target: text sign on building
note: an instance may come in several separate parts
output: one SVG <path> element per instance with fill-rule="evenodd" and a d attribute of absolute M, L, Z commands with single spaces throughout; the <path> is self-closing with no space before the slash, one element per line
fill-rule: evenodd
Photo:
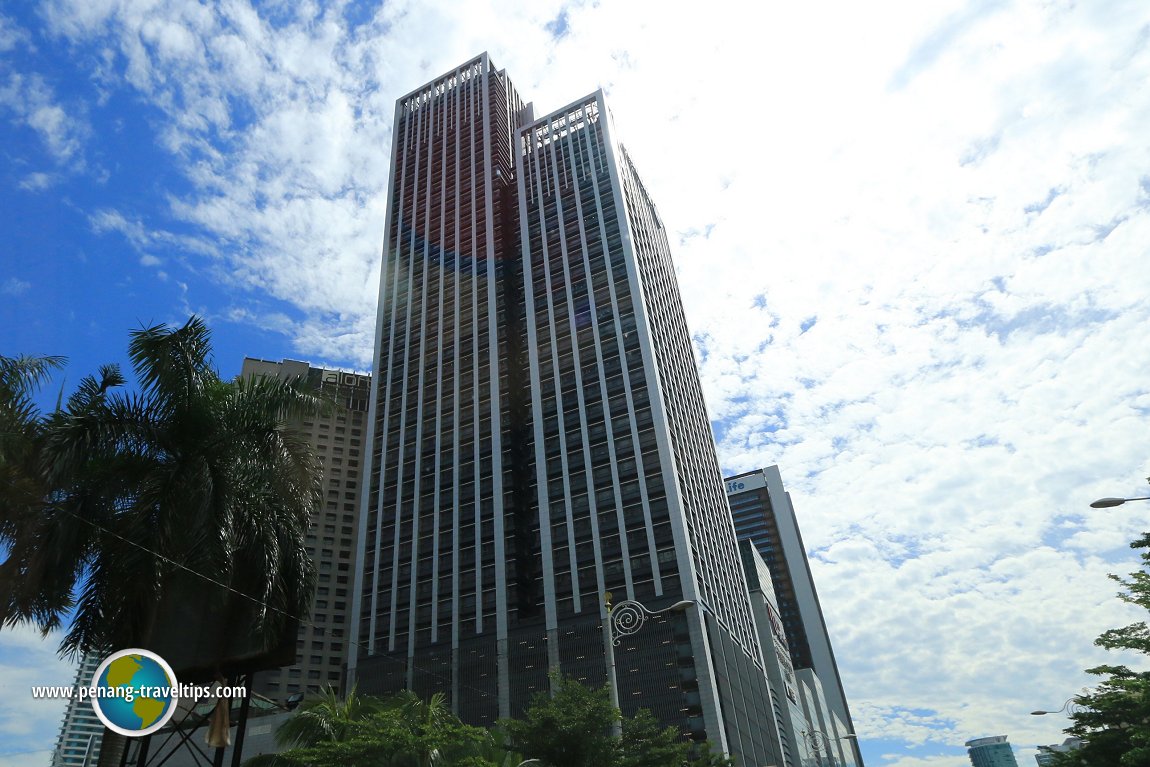
<path fill-rule="evenodd" d="M 337 384 L 353 388 L 368 388 L 370 385 L 371 377 L 367 375 L 337 371 L 325 371 L 322 379 L 324 384 Z"/>
<path fill-rule="evenodd" d="M 766 487 L 765 478 L 761 473 L 755 473 L 726 481 L 726 491 L 728 495 L 735 494 L 751 490 L 760 489 Z"/>

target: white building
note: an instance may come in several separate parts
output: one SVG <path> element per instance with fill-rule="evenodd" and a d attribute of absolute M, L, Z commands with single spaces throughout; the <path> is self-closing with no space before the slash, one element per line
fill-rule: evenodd
<path fill-rule="evenodd" d="M 58 741 L 51 763 L 53 767 L 87 767 L 97 765 L 104 728 L 89 700 L 81 701 L 74 697 L 68 701 Z M 97 655 L 84 655 L 76 672 L 74 687 L 91 687 L 93 675 L 104 658 Z"/>

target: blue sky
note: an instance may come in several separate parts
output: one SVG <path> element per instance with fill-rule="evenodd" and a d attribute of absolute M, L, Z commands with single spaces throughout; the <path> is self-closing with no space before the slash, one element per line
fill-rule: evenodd
<path fill-rule="evenodd" d="M 884 767 L 959 767 L 969 738 L 1006 733 L 1027 762 L 1035 744 L 1061 741 L 1059 722 L 1027 712 L 1057 705 L 1091 681 L 1081 670 L 1107 659 L 1091 642 L 1103 629 L 1139 618 L 1116 599 L 1105 573 L 1130 571 L 1136 560 L 1125 544 L 1144 528 L 1150 508 L 1087 509 L 1096 496 L 1143 494 L 1150 463 L 1146 434 L 1150 361 L 1142 350 L 1150 315 L 1144 276 L 1150 239 L 1150 9 L 1138 2 L 973 1 L 750 5 L 726 0 L 696 6 L 621 2 L 250 2 L 246 0 L 45 0 L 0 10 L 0 206 L 6 246 L 0 264 L 0 352 L 68 355 L 67 386 L 106 361 L 123 361 L 130 329 L 200 314 L 214 327 L 218 368 L 233 375 L 246 354 L 366 370 L 370 362 L 394 98 L 483 50 L 546 112 L 603 86 L 617 124 L 669 230 L 724 468 L 732 473 L 777 463 L 794 499 L 867 763 Z M 26 701 L 30 684 L 68 683 L 71 671 L 30 631 L 0 631 L 0 741 L 20 766 L 45 763 L 61 707 Z"/>

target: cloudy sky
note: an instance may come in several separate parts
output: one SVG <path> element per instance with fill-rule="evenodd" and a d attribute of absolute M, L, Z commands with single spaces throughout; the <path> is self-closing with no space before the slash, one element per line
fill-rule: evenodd
<path fill-rule="evenodd" d="M 104 361 L 123 361 L 129 329 L 201 313 L 214 326 L 218 367 L 231 376 L 246 354 L 366 370 L 370 363 L 394 99 L 485 49 L 541 114 L 605 87 L 619 129 L 669 227 L 723 466 L 730 473 L 778 463 L 795 502 L 868 766 L 960 767 L 967 738 L 1008 733 L 1026 765 L 1035 744 L 1058 742 L 1063 719 L 1027 715 L 1034 708 L 1055 707 L 1091 681 L 1081 670 L 1107 658 L 1091 642 L 1101 630 L 1138 619 L 1105 576 L 1135 567 L 1127 542 L 1148 526 L 1150 503 L 1094 512 L 1087 504 L 1099 496 L 1147 494 L 1150 381 L 1148 276 L 1150 227 L 1150 6 L 1143 2 L 983 0 L 775 3 L 513 2 L 336 2 L 221 0 L 45 0 L 0 10 L 0 353 L 67 354 L 72 383 Z M 27 698 L 30 684 L 67 684 L 72 673 L 32 631 L 0 631 L 0 762 L 45 765 L 63 708 Z"/>

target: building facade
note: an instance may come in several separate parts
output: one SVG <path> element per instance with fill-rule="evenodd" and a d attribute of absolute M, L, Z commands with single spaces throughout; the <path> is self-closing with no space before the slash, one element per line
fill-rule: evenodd
<path fill-rule="evenodd" d="M 521 713 L 555 670 L 597 686 L 607 680 L 603 633 L 605 592 L 658 610 L 686 598 L 696 607 L 650 622 L 640 633 L 622 638 L 616 653 L 621 708 L 628 715 L 643 706 L 688 736 L 737 753 L 749 766 L 778 763 L 763 724 L 772 721 L 769 688 L 663 225 L 613 127 L 600 91 L 539 119 L 484 54 L 397 101 L 377 332 L 370 463 L 357 574 L 359 648 L 349 664 L 362 691 L 444 691 L 464 720 L 482 724 Z"/>
<path fill-rule="evenodd" d="M 296 645 L 297 664 L 256 674 L 252 686 L 253 692 L 281 703 L 296 694 L 316 693 L 328 687 L 341 690 L 348 645 L 354 634 L 349 621 L 352 599 L 352 563 L 355 557 L 364 445 L 371 376 L 313 367 L 304 362 L 289 360 L 278 362 L 246 358 L 241 369 L 241 377 L 264 376 L 299 378 L 337 403 L 329 414 L 313 415 L 293 425 L 309 441 L 323 468 L 322 504 L 312 512 L 305 545 L 317 568 L 316 587 L 309 619 L 300 623 Z"/>
<path fill-rule="evenodd" d="M 1018 767 L 1014 753 L 1006 735 L 979 738 L 969 741 L 964 745 L 968 748 L 968 755 L 973 767 Z"/>
<path fill-rule="evenodd" d="M 817 753 L 809 733 L 813 730 L 803 709 L 802 688 L 794 669 L 769 570 L 761 556 L 750 541 L 744 540 L 739 542 L 741 554 L 772 695 L 775 730 L 767 733 L 778 740 L 777 750 L 781 758 L 780 767 L 805 767 L 815 763 Z"/>
<path fill-rule="evenodd" d="M 815 728 L 829 737 L 859 766 L 863 764 L 857 741 L 850 736 L 854 733 L 854 726 L 794 510 L 776 465 L 726 479 L 726 488 L 737 537 L 752 543 L 767 565 L 778 601 L 779 615 L 788 643 L 794 670 L 810 669 L 817 681 L 805 674 L 811 692 L 812 714 L 826 708 L 826 713 L 812 718 L 812 726 L 817 719 L 822 726 Z"/>
<path fill-rule="evenodd" d="M 88 767 L 98 763 L 104 727 L 93 709 L 91 702 L 73 698 L 68 701 L 56 748 L 52 758 L 52 767 Z M 97 654 L 87 654 L 82 657 L 75 676 L 74 688 L 91 686 L 94 674 L 104 657 Z"/>

